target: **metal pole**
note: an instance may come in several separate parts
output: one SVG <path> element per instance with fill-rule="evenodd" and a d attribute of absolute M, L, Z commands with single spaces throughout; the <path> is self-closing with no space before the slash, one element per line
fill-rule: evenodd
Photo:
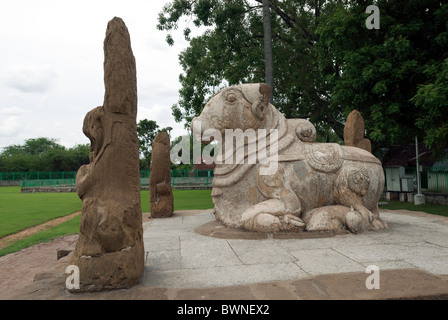
<path fill-rule="evenodd" d="M 272 34 L 270 18 L 269 0 L 262 0 L 263 10 L 263 21 L 264 43 L 265 69 L 265 80 L 267 84 L 271 87 L 271 90 L 270 103 L 274 102 L 273 101 L 274 90 L 273 69 L 272 44 Z"/>
<path fill-rule="evenodd" d="M 420 175 L 418 158 L 419 154 L 418 151 L 418 141 L 417 136 L 415 136 L 416 152 L 416 156 L 417 176 L 417 181 L 418 191 L 416 195 L 414 197 L 414 205 L 420 205 L 425 203 L 425 197 L 421 192 L 421 188 Z"/>
<path fill-rule="evenodd" d="M 417 193 L 420 194 L 421 194 L 421 185 L 420 178 L 419 161 L 418 144 L 418 139 L 416 135 L 415 137 L 416 155 L 416 160 L 417 178 Z"/>

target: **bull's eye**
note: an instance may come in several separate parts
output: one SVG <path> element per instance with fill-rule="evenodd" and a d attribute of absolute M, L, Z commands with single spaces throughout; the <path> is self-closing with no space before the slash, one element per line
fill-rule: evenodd
<path fill-rule="evenodd" d="M 234 103 L 236 101 L 236 97 L 234 93 L 230 93 L 226 96 L 226 100 L 231 103 Z"/>

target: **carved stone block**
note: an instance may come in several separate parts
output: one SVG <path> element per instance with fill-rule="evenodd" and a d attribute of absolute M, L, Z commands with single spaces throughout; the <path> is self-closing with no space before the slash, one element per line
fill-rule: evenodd
<path fill-rule="evenodd" d="M 84 119 L 83 132 L 90 140 L 90 163 L 81 167 L 77 174 L 76 183 L 78 196 L 82 199 L 82 213 L 79 239 L 76 245 L 71 263 L 79 267 L 80 289 L 72 289 L 72 291 L 95 291 L 128 288 L 140 282 L 144 264 L 144 252 L 140 193 L 138 140 L 136 126 L 137 104 L 136 69 L 128 31 L 123 21 L 119 18 L 114 18 L 108 23 L 104 45 L 104 75 L 105 91 L 104 104 L 88 112 Z"/>

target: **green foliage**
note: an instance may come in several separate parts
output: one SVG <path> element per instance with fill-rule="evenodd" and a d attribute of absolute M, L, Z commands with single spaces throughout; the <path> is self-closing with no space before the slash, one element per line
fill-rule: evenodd
<path fill-rule="evenodd" d="M 273 104 L 288 117 L 307 118 L 325 133 L 333 132 L 342 140 L 345 119 L 351 110 L 356 109 L 360 111 L 365 121 L 367 137 L 372 140 L 373 149 L 390 145 L 411 142 L 415 135 L 423 137 L 427 145 L 436 149 L 446 148 L 448 129 L 446 111 L 446 68 L 443 64 L 448 57 L 448 5 L 436 0 L 409 1 L 405 0 L 390 1 L 380 0 L 373 2 L 380 8 L 380 29 L 368 29 L 365 24 L 370 13 L 364 12 L 373 1 L 317 1 L 293 0 L 271 1 L 271 15 L 274 75 L 274 95 Z M 178 29 L 184 20 L 193 21 L 182 31 L 190 46 L 180 54 L 179 60 L 184 72 L 179 77 L 182 85 L 179 102 L 171 108 L 176 121 L 184 121 L 187 127 L 193 117 L 199 114 L 209 98 L 222 87 L 247 82 L 264 82 L 263 32 L 261 0 L 247 1 L 199 0 L 174 0 L 167 4 L 159 15 L 158 29 L 168 33 L 167 42 L 172 45 L 174 39 L 168 34 Z M 191 29 L 197 27 L 206 28 L 202 35 L 193 38 Z M 332 131 L 324 129 L 328 124 Z"/>
<path fill-rule="evenodd" d="M 417 135 L 424 136 L 428 146 L 435 147 L 435 141 L 440 142 L 443 138 L 443 124 L 448 119 L 442 107 L 443 103 L 446 111 L 447 101 L 441 102 L 445 98 L 439 96 L 437 111 L 439 119 L 431 114 L 435 101 L 428 97 L 434 93 L 430 87 L 420 86 L 435 78 L 428 77 L 428 66 L 441 66 L 446 57 L 448 48 L 446 40 L 448 15 L 446 14 L 447 6 L 442 6 L 439 1 L 390 1 L 380 0 L 375 3 L 380 8 L 380 30 L 368 29 L 364 26 L 368 14 L 364 10 L 370 3 L 366 1 L 352 1 L 340 2 L 328 7 L 322 15 L 316 32 L 319 37 L 318 47 L 320 68 L 332 90 L 330 104 L 335 107 L 339 106 L 342 113 L 346 116 L 353 109 L 359 110 L 364 118 L 368 136 L 376 147 L 409 142 Z M 439 84 L 446 80 L 446 75 L 439 74 Z M 436 130 L 428 130 L 435 123 L 440 123 Z M 418 89 L 421 93 L 414 98 Z M 434 135 L 442 138 L 435 140 Z"/>
<path fill-rule="evenodd" d="M 81 165 L 89 163 L 89 154 L 90 148 L 89 144 L 77 145 L 68 149 L 58 144 L 55 139 L 43 138 L 29 139 L 22 145 L 13 145 L 5 147 L 0 155 L 0 171 L 4 172 L 41 171 L 77 171 Z"/>
<path fill-rule="evenodd" d="M 138 122 L 137 127 L 137 134 L 139 142 L 139 150 L 142 155 L 143 153 L 143 159 L 140 160 L 140 169 L 149 169 L 151 160 L 151 155 L 152 143 L 156 135 L 157 135 L 159 126 L 154 120 L 143 119 Z"/>
<path fill-rule="evenodd" d="M 157 131 L 159 127 L 156 121 L 145 119 L 143 119 L 138 122 L 137 127 L 137 135 L 139 140 L 139 144 L 140 152 L 144 153 L 149 151 L 151 148 L 152 143 L 154 139 L 158 132 L 159 131 Z"/>
<path fill-rule="evenodd" d="M 262 19 L 261 1 L 252 2 L 232 0 L 228 1 L 194 1 L 176 0 L 167 4 L 159 15 L 158 29 L 171 32 L 179 27 L 182 16 L 190 17 L 196 27 L 207 27 L 206 31 L 200 36 L 191 38 L 190 34 L 191 28 L 187 25 L 184 34 L 191 45 L 180 54 L 179 61 L 184 71 L 179 77 L 181 84 L 179 103 L 172 107 L 174 117 L 178 122 L 185 121 L 188 127 L 192 118 L 200 113 L 206 102 L 214 93 L 224 86 L 252 82 L 264 82 L 263 24 Z M 315 27 L 314 1 L 285 0 L 281 2 L 271 1 L 271 24 L 273 32 L 274 105 L 288 117 L 307 117 L 321 122 L 321 118 L 334 122 L 330 112 L 326 108 L 325 90 L 315 84 L 319 82 L 319 74 L 314 61 L 313 34 Z M 344 127 L 335 125 L 341 134 Z M 172 45 L 172 37 L 167 42 Z"/>
<path fill-rule="evenodd" d="M 443 155 L 443 151 L 448 147 L 448 58 L 441 64 L 433 63 L 435 64 L 428 63 L 425 72 L 430 79 L 427 84 L 418 86 L 418 91 L 412 100 L 425 111 L 425 116 L 417 119 L 417 126 L 426 132 L 424 141 L 426 145 L 434 151 L 436 155 Z"/>

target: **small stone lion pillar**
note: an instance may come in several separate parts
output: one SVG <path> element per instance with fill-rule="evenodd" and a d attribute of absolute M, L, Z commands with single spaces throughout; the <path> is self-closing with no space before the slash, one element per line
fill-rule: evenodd
<path fill-rule="evenodd" d="M 76 184 L 78 196 L 82 199 L 82 212 L 79 239 L 74 250 L 71 263 L 79 268 L 80 289 L 69 289 L 73 292 L 86 292 L 128 288 L 140 282 L 144 267 L 144 252 L 140 190 L 139 161 L 139 152 L 136 126 L 137 102 L 136 67 L 127 27 L 120 18 L 115 18 L 108 22 L 104 45 L 104 73 L 105 93 L 103 105 L 88 112 L 84 119 L 83 132 L 91 140 L 90 155 L 90 163 L 81 167 L 77 173 Z"/>
<path fill-rule="evenodd" d="M 157 134 L 153 142 L 150 169 L 149 189 L 151 218 L 164 218 L 172 216 L 174 209 L 172 188 L 171 185 L 171 172 L 170 149 L 170 139 L 168 133 L 164 131 Z"/>
<path fill-rule="evenodd" d="M 348 115 L 344 129 L 344 144 L 347 146 L 352 146 L 360 148 L 365 150 L 371 153 L 371 143 L 369 139 L 364 138 L 365 125 L 363 119 L 361 115 L 358 110 L 354 110 Z"/>

